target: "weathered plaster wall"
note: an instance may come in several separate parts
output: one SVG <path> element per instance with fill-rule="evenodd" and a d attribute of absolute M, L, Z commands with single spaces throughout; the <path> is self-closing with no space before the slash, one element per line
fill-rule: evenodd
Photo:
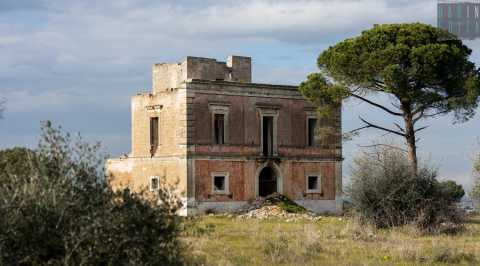
<path fill-rule="evenodd" d="M 186 158 L 168 157 L 163 158 L 158 157 L 154 158 L 140 158 L 112 159 L 107 161 L 107 175 L 110 184 L 114 190 L 121 189 L 128 187 L 134 191 L 149 190 L 150 177 L 155 176 L 159 177 L 161 182 L 165 182 L 170 185 L 176 185 L 178 196 L 185 197 L 187 191 L 186 176 Z"/>
<path fill-rule="evenodd" d="M 180 88 L 155 94 L 146 94 L 134 96 L 132 99 L 131 111 L 132 117 L 132 152 L 130 157 L 151 157 L 150 146 L 150 117 L 159 117 L 159 145 L 153 157 L 166 156 L 186 156 L 186 141 L 187 135 L 186 112 L 186 93 L 185 89 Z"/>

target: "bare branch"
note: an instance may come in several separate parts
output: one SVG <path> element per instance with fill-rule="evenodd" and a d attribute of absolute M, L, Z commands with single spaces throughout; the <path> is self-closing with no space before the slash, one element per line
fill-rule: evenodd
<path fill-rule="evenodd" d="M 357 145 L 358 147 L 365 148 L 371 148 L 382 147 L 382 146 L 391 148 L 401 150 L 399 151 L 405 152 L 409 152 L 406 150 L 392 145 L 382 144 L 375 144 L 373 145 Z"/>
<path fill-rule="evenodd" d="M 415 133 L 419 132 L 426 129 L 430 127 L 431 126 L 425 126 L 423 127 L 422 127 L 418 129 L 415 130 Z"/>
<path fill-rule="evenodd" d="M 401 106 L 397 103 L 391 102 L 391 105 L 398 109 L 401 109 Z"/>
<path fill-rule="evenodd" d="M 404 137 L 406 136 L 405 134 L 397 131 L 385 128 L 371 123 L 367 121 L 361 117 L 358 118 L 362 121 L 362 122 L 366 124 L 366 127 L 364 128 L 374 128 L 388 132 L 394 134 Z"/>
<path fill-rule="evenodd" d="M 390 114 L 397 116 L 403 116 L 403 114 L 398 112 L 393 111 L 386 107 L 371 101 L 361 96 L 357 95 L 353 93 L 350 93 L 351 96 L 358 99 L 363 101 L 371 105 L 381 109 L 385 111 Z"/>
<path fill-rule="evenodd" d="M 363 126 L 365 127 L 361 127 L 350 131 L 348 132 L 346 133 L 348 134 L 352 134 L 367 128 L 369 128 L 369 126 Z"/>
<path fill-rule="evenodd" d="M 413 119 L 413 122 L 414 126 L 419 120 L 421 120 L 424 116 L 425 109 L 421 109 L 420 111 L 416 110 L 418 111 L 415 111 L 413 115 L 415 115 L 419 113 L 420 113 L 417 117 Z"/>
<path fill-rule="evenodd" d="M 442 111 L 432 114 L 428 114 L 423 116 L 429 118 L 431 117 L 434 117 L 439 115 L 448 113 L 449 111 L 444 110 L 446 111 Z"/>
<path fill-rule="evenodd" d="M 405 131 L 398 123 L 394 123 L 394 124 L 401 132 L 405 132 Z"/>

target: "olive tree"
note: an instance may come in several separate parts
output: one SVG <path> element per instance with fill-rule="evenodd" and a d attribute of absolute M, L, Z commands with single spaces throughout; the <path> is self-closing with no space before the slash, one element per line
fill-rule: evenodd
<path fill-rule="evenodd" d="M 422 231 L 431 232 L 439 232 L 443 223 L 451 223 L 458 227 L 462 225 L 462 216 L 456 204 L 464 195 L 463 188 L 452 181 L 441 182 L 436 179 L 437 174 L 436 170 L 421 163 L 416 174 L 410 171 L 410 165 L 405 153 L 398 149 L 391 146 L 376 146 L 372 149 L 365 150 L 353 160 L 351 182 L 346 191 L 352 202 L 352 209 L 362 222 L 369 223 L 381 228 L 403 225 L 413 223 Z"/>
<path fill-rule="evenodd" d="M 478 102 L 480 91 L 480 74 L 474 63 L 469 60 L 472 51 L 456 37 L 445 31 L 429 25 L 416 23 L 412 24 L 397 24 L 377 25 L 355 37 L 344 40 L 329 48 L 320 54 L 317 61 L 320 72 L 312 74 L 300 86 L 301 92 L 308 98 L 325 106 L 339 105 L 345 99 L 355 99 L 370 105 L 392 117 L 393 127 L 378 124 L 359 116 L 364 125 L 353 132 L 369 128 L 376 129 L 402 137 L 406 141 L 409 160 L 413 171 L 417 173 L 417 134 L 428 127 L 420 124 L 423 120 L 454 112 L 455 122 L 464 122 L 474 115 Z M 391 104 L 386 104 L 371 96 L 384 95 L 391 99 Z"/>
<path fill-rule="evenodd" d="M 127 190 L 115 192 L 106 183 L 103 169 L 105 156 L 100 152 L 100 145 L 87 143 L 79 137 L 75 138 L 59 128 L 52 127 L 50 123 L 43 123 L 40 145 L 35 151 L 19 148 L 0 152 L 0 265 L 181 265 L 186 262 L 182 256 L 183 246 L 178 238 L 180 231 L 180 218 L 176 214 L 179 207 L 179 201 L 166 187 L 162 187 L 155 198 Z"/>

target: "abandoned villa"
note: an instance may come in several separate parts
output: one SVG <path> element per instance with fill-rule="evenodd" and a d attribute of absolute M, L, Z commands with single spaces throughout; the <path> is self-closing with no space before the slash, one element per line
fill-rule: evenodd
<path fill-rule="evenodd" d="M 303 97 L 296 86 L 262 84 L 252 83 L 251 57 L 229 56 L 226 63 L 207 58 L 188 57 L 183 62 L 157 64 L 153 66 L 153 87 L 151 92 L 134 96 L 131 101 L 131 154 L 107 161 L 107 169 L 112 187 L 116 189 L 128 187 L 134 190 L 147 189 L 155 192 L 163 182 L 174 184 L 184 203 L 182 215 L 191 215 L 208 211 L 230 211 L 243 207 L 247 202 L 276 192 L 284 195 L 310 210 L 319 213 L 337 213 L 342 211 L 342 160 L 340 108 L 329 119 L 318 116 L 314 105 Z M 334 133 L 326 135 L 318 134 L 326 126 L 334 129 Z"/>

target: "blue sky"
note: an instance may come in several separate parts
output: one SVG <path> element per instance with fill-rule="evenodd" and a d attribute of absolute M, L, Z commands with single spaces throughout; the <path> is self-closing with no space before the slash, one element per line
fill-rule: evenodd
<path fill-rule="evenodd" d="M 228 0 L 208 1 L 181 0 L 171 1 L 124 0 L 108 1 L 94 1 L 0 0 L 0 96 L 7 99 L 5 118 L 0 121 L 0 148 L 19 146 L 35 147 L 38 140 L 40 120 L 51 120 L 70 131 L 79 131 L 88 139 L 101 141 L 108 152 L 114 155 L 130 152 L 130 130 L 129 97 L 140 91 L 148 91 L 151 86 L 151 65 L 158 62 L 180 61 L 187 55 L 211 57 L 223 60 L 230 54 L 251 56 L 253 60 L 253 78 L 255 82 L 282 84 L 297 84 L 316 69 L 315 61 L 321 51 L 341 40 L 358 34 L 374 24 L 404 22 L 436 23 L 436 1 L 392 0 L 287 1 L 281 0 L 232 1 Z M 471 181 L 472 158 L 475 152 L 480 150 L 480 114 L 468 123 L 452 126 L 452 118 L 448 116 L 426 122 L 432 126 L 422 134 L 419 149 L 420 155 L 439 167 L 440 177 L 456 180 L 467 186 Z M 343 126 L 345 130 L 358 127 L 358 114 L 387 126 L 391 124 L 390 117 L 357 102 L 346 102 L 343 112 Z M 384 134 L 371 130 L 344 145 L 345 171 L 347 177 L 351 158 L 360 150 L 359 145 L 367 145 L 373 140 L 377 140 Z M 472 59 L 480 65 L 480 41 L 467 41 L 474 52 Z M 402 144 L 401 139 L 387 139 Z"/>

